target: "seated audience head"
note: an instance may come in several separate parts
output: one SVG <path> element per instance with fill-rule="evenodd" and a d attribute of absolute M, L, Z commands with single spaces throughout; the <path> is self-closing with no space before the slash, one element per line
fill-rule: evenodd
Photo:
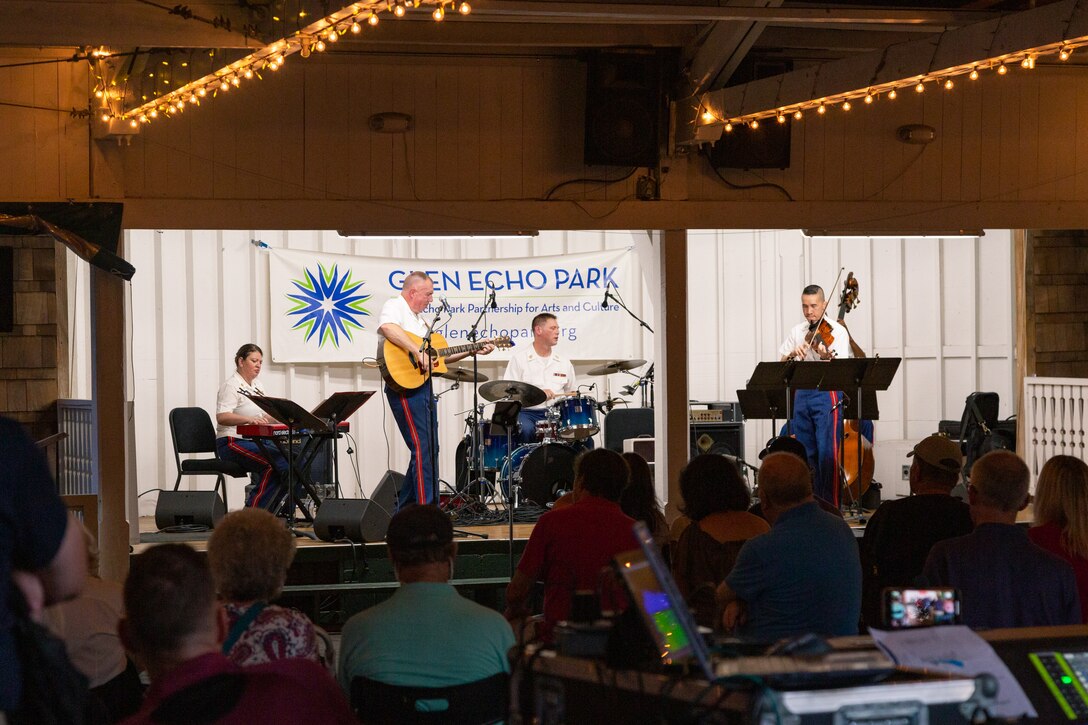
<path fill-rule="evenodd" d="M 962 460 L 962 455 L 958 443 L 943 435 L 933 434 L 920 441 L 907 456 L 914 458 L 910 471 L 910 484 L 912 492 L 949 492 L 958 483 Z"/>
<path fill-rule="evenodd" d="M 207 557 L 219 596 L 226 601 L 241 603 L 260 601 L 268 602 L 278 597 L 286 580 L 287 571 L 295 555 L 296 545 L 295 538 L 280 519 L 267 510 L 248 507 L 226 515 L 215 528 L 208 542 Z"/>
<path fill-rule="evenodd" d="M 630 478 L 621 495 L 620 504 L 625 513 L 635 519 L 650 523 L 652 519 L 659 510 L 651 471 L 648 462 L 640 455 L 633 452 L 626 452 L 621 455 L 630 468 Z"/>
<path fill-rule="evenodd" d="M 731 460 L 719 454 L 702 454 L 692 459 L 682 470 L 679 477 L 680 492 L 683 499 L 682 513 L 694 521 L 699 521 L 711 514 L 728 511 L 746 511 L 751 503 L 748 489 L 742 479 L 736 464 Z"/>
<path fill-rule="evenodd" d="M 185 544 L 163 544 L 151 548 L 133 558 L 124 587 L 125 618 L 120 622 L 119 629 L 124 646 L 139 658 L 153 678 L 198 655 L 217 650 L 225 632 L 221 609 L 217 606 L 212 578 L 204 556 Z"/>
<path fill-rule="evenodd" d="M 620 454 L 610 450 L 601 448 L 588 451 L 582 454 L 576 459 L 574 468 L 576 488 L 579 484 L 585 492 L 591 495 L 601 497 L 613 502 L 617 502 L 630 477 L 630 469 L 628 464 Z"/>
<path fill-rule="evenodd" d="M 808 457 L 807 451 L 803 443 L 796 438 L 783 435 L 777 436 L 769 440 L 765 448 L 760 452 L 759 457 L 762 460 L 772 453 L 789 453 L 807 461 Z"/>
<path fill-rule="evenodd" d="M 813 493 L 811 475 L 807 462 L 792 454 L 786 453 L 772 453 L 765 458 L 760 469 L 758 489 L 764 515 L 773 524 L 776 518 L 785 511 L 813 500 Z"/>
<path fill-rule="evenodd" d="M 972 466 L 970 484 L 968 491 L 972 514 L 978 524 L 980 519 L 1011 523 L 1015 523 L 1016 513 L 1027 505 L 1030 475 L 1028 467 L 1020 457 L 1009 451 L 1000 450 L 988 453 L 978 459 Z"/>
<path fill-rule="evenodd" d="M 447 582 L 452 575 L 453 562 L 457 548 L 453 538 L 453 528 L 449 517 L 435 506 L 414 504 L 401 509 L 392 517 L 387 531 L 386 542 L 398 579 L 401 583 L 424 582 Z"/>
<path fill-rule="evenodd" d="M 1088 558 L 1088 464 L 1074 456 L 1058 455 L 1049 459 L 1044 465 L 1038 477 L 1034 498 L 1034 517 L 1036 525 L 1051 523 L 1061 528 L 1063 532 L 1062 539 L 1068 550 L 1084 558 Z"/>

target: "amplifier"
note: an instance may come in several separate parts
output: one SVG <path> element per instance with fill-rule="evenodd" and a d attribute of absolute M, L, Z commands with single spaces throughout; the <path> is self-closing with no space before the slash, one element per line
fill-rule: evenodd
<path fill-rule="evenodd" d="M 738 402 L 723 402 L 693 401 L 689 406 L 689 418 L 691 423 L 707 423 L 740 422 L 744 419 Z"/>

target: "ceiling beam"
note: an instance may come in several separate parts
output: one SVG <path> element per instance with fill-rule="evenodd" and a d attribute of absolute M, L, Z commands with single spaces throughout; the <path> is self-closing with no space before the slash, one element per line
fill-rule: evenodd
<path fill-rule="evenodd" d="M 70 47 L 87 46 L 106 46 L 114 48 L 148 47 L 179 48 L 257 48 L 265 45 L 262 41 L 194 19 L 187 20 L 164 9 L 141 3 L 96 2 L 92 0 L 66 2 L 42 2 L 38 0 L 3 0 L 0 4 L 0 46 Z M 222 9 L 204 8 L 192 2 L 189 6 L 196 16 L 213 17 Z"/>
<path fill-rule="evenodd" d="M 712 27 L 695 52 L 687 66 L 688 70 L 687 74 L 691 94 L 697 94 L 722 85 L 730 78 L 760 36 L 766 26 L 765 22 L 731 21 L 717 21 Z M 762 0 L 763 7 L 780 7 L 784 0 Z M 739 0 L 728 0 L 727 6 L 731 6 Z"/>
<path fill-rule="evenodd" d="M 466 22 L 458 18 L 439 24 L 429 21 L 425 23 L 386 22 L 357 36 L 345 35 L 333 54 L 346 50 L 361 52 L 372 50 L 387 52 L 391 46 L 409 53 L 441 53 L 452 48 L 460 52 L 472 52 L 477 49 L 487 53 L 501 47 L 522 48 L 553 48 L 560 49 L 620 46 L 631 47 L 680 47 L 690 42 L 696 32 L 696 25 L 642 24 L 630 25 L 615 24 L 603 25 L 525 24 L 514 22 Z"/>

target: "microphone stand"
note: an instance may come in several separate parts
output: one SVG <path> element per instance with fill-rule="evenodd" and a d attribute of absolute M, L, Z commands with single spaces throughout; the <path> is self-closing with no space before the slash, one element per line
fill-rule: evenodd
<path fill-rule="evenodd" d="M 654 407 L 653 371 L 654 365 L 652 362 L 646 373 L 640 379 L 639 384 L 642 389 L 641 391 L 642 407 Z M 609 282 L 605 290 L 605 298 L 606 302 L 610 299 L 630 315 L 629 316 L 639 323 L 641 327 L 654 334 L 654 330 L 642 319 L 631 310 L 627 306 L 619 295 L 611 292 L 608 285 L 612 285 L 613 290 L 616 287 Z M 646 384 L 647 380 L 649 383 L 649 405 L 647 405 Z"/>
<path fill-rule="evenodd" d="M 418 352 L 422 365 L 422 356 L 426 355 L 429 361 L 428 375 L 426 383 L 427 387 L 427 399 L 428 403 L 431 477 L 431 485 L 432 501 L 435 506 L 440 504 L 438 480 L 437 427 L 436 399 L 434 395 L 433 378 L 433 368 L 434 360 L 430 354 L 432 348 L 431 339 L 435 328 L 445 308 L 445 304 L 440 304 L 434 318 L 427 329 Z"/>
<path fill-rule="evenodd" d="M 481 495 L 487 488 L 489 484 L 483 471 L 482 452 L 483 445 L 481 411 L 478 392 L 478 355 L 472 355 L 473 389 L 471 441 L 470 475 L 473 479 L 470 483 L 466 483 L 466 488 L 470 488 L 472 482 L 476 483 Z M 478 342 L 477 330 L 488 309 L 487 294 L 485 290 L 484 303 L 477 318 L 471 326 L 467 337 L 470 343 Z"/>

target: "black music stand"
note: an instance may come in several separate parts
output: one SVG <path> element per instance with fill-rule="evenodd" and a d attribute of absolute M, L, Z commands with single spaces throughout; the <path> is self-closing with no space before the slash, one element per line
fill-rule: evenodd
<path fill-rule="evenodd" d="M 777 418 L 788 409 L 787 390 L 783 387 L 776 389 L 740 389 L 736 391 L 742 414 L 745 419 L 772 419 L 772 436 L 777 436 L 778 431 Z"/>
<path fill-rule="evenodd" d="M 375 391 L 335 392 L 311 411 L 314 416 L 327 422 L 333 433 L 333 480 L 338 497 L 342 497 L 338 467 L 338 441 L 341 436 L 339 424 L 351 416 L 366 402 L 374 395 Z"/>
<path fill-rule="evenodd" d="M 799 364 L 795 361 L 783 361 L 779 362 L 764 362 L 758 363 L 746 385 L 747 389 L 753 391 L 763 391 L 774 394 L 781 390 L 785 402 L 780 408 L 777 404 L 782 400 L 776 396 L 775 400 L 777 410 L 784 410 L 788 434 L 792 433 L 792 380 L 794 368 Z M 754 418 L 754 415 L 748 415 L 742 404 L 742 411 L 747 418 Z M 778 430 L 774 430 L 772 434 L 777 435 Z M 759 409 L 753 406 L 753 410 Z"/>
<path fill-rule="evenodd" d="M 301 532 L 295 528 L 295 509 L 298 504 L 295 494 L 295 475 L 302 473 L 296 469 L 296 458 L 294 452 L 294 437 L 296 432 L 304 430 L 321 433 L 331 432 L 327 424 L 308 411 L 289 399 L 265 396 L 249 395 L 250 400 L 269 415 L 287 426 L 288 430 L 287 454 L 288 472 L 287 486 L 289 507 L 286 519 L 288 529 L 297 536 L 303 536 L 317 540 L 313 532 Z M 318 498 L 306 476 L 302 474 L 302 484 L 317 504 Z M 304 511 L 304 515 L 311 521 L 309 514 Z"/>

